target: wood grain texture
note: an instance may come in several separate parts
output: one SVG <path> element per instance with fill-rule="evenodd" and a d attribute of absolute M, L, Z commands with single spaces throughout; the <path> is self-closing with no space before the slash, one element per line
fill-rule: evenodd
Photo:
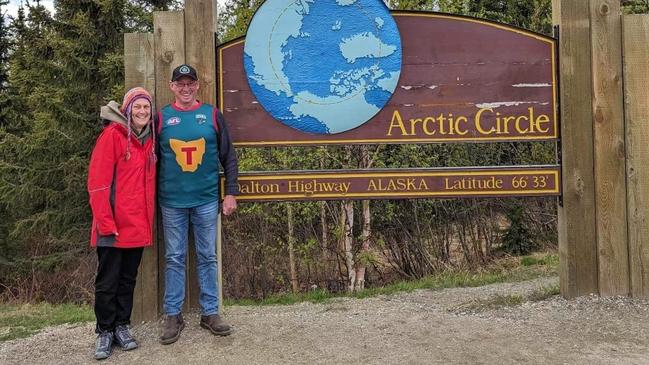
<path fill-rule="evenodd" d="M 593 83 L 593 106 L 595 186 L 599 276 L 599 293 L 604 296 L 629 295 L 629 277 L 626 206 L 625 136 L 624 128 L 622 57 L 621 13 L 619 0 L 590 0 L 591 32 L 591 48 Z"/>
<path fill-rule="evenodd" d="M 196 69 L 199 77 L 200 87 L 198 94 L 198 99 L 205 103 L 216 105 L 216 93 L 215 38 L 215 27 L 216 3 L 211 0 L 186 0 L 184 13 L 185 21 L 185 61 Z M 194 241 L 190 243 L 188 258 L 188 297 L 190 308 L 199 308 L 198 300 L 200 292 L 198 286 L 197 259 Z M 218 256 L 216 261 L 220 264 Z"/>
<path fill-rule="evenodd" d="M 591 66 L 589 0 L 553 0 L 553 15 L 555 24 L 559 24 L 561 29 L 560 52 L 560 78 L 562 165 L 563 205 L 558 208 L 559 222 L 558 228 L 559 238 L 560 270 L 561 293 L 565 297 L 570 298 L 598 292 L 597 245 L 595 210 L 593 143 L 592 75 Z"/>
<path fill-rule="evenodd" d="M 216 105 L 216 75 L 215 42 L 215 29 L 216 3 L 211 0 L 187 0 L 185 3 L 185 24 L 186 46 L 186 59 L 187 63 L 195 67 L 199 75 L 200 82 L 199 99 L 203 102 Z"/>
<path fill-rule="evenodd" d="M 623 39 L 623 59 L 625 106 L 627 161 L 627 196 L 628 228 L 631 296 L 645 298 L 649 297 L 649 167 L 647 163 L 649 159 L 649 95 L 646 90 L 649 82 L 649 48 L 645 45 L 649 44 L 649 15 L 627 15 L 622 17 Z"/>
<path fill-rule="evenodd" d="M 133 323 L 155 320 L 160 311 L 158 304 L 158 276 L 160 272 L 158 268 L 158 247 L 161 243 L 162 237 L 157 234 L 157 228 L 154 223 L 153 234 L 153 247 L 144 249 L 141 263 L 139 268 L 137 281 L 135 289 L 132 316 Z M 153 34 L 133 33 L 126 33 L 124 37 L 125 90 L 138 86 L 143 87 L 152 93 L 155 89 L 154 39 Z"/>
<path fill-rule="evenodd" d="M 155 72 L 156 83 L 155 98 L 158 109 L 163 106 L 170 103 L 174 100 L 173 94 L 169 88 L 169 83 L 173 69 L 185 62 L 184 16 L 182 11 L 166 11 L 162 12 L 154 12 Z M 163 309 L 164 284 L 165 256 L 165 245 L 163 239 L 158 246 L 158 266 L 160 274 L 158 282 L 159 294 L 159 308 Z M 188 309 L 186 301 L 184 310 Z"/>

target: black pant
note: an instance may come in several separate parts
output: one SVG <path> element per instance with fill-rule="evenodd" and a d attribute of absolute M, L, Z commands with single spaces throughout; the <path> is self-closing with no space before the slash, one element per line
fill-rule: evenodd
<path fill-rule="evenodd" d="M 111 331 L 117 326 L 129 324 L 133 305 L 133 296 L 138 270 L 144 248 L 125 249 L 109 247 L 97 247 L 98 261 L 98 266 L 95 284 L 95 313 L 97 320 L 96 332 Z"/>

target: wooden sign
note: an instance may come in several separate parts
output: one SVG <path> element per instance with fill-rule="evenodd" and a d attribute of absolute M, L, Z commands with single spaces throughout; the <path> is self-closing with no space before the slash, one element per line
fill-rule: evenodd
<path fill-rule="evenodd" d="M 273 118 L 258 101 L 250 86 L 251 81 L 244 69 L 244 52 L 245 42 L 242 38 L 220 46 L 217 50 L 218 102 L 236 146 L 311 145 L 379 143 L 414 143 L 554 140 L 558 138 L 559 131 L 556 100 L 557 90 L 555 47 L 555 39 L 528 31 L 479 19 L 435 13 L 392 12 L 400 35 L 402 58 L 400 73 L 396 88 L 385 106 L 365 123 L 353 129 L 341 133 L 325 134 L 307 133 L 288 126 Z M 320 62 L 326 62 L 326 54 Z"/>
<path fill-rule="evenodd" d="M 240 192 L 237 201 L 261 201 L 369 199 L 438 198 L 524 196 L 560 196 L 560 166 L 551 166 L 516 167 L 452 168 L 394 169 L 357 170 L 352 172 L 326 171 L 249 173 L 241 173 L 238 181 Z"/>

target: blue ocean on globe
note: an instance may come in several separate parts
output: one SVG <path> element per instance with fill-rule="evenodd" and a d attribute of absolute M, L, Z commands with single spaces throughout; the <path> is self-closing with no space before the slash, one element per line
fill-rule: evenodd
<path fill-rule="evenodd" d="M 265 110 L 277 120 L 300 131 L 317 134 L 333 134 L 348 131 L 365 123 L 386 105 L 397 85 L 401 70 L 402 51 L 399 31 L 389 10 L 381 0 L 267 0 L 255 14 L 247 32 L 244 50 L 244 66 L 251 90 Z"/>

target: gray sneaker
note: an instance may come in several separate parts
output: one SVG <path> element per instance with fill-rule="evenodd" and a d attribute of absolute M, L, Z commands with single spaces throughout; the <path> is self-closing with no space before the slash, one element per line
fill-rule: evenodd
<path fill-rule="evenodd" d="M 127 351 L 135 349 L 139 346 L 136 341 L 132 336 L 129 329 L 126 325 L 121 325 L 116 327 L 114 334 L 115 340 L 122 350 Z"/>
<path fill-rule="evenodd" d="M 112 353 L 112 349 L 113 337 L 114 335 L 112 331 L 106 331 L 98 334 L 96 342 L 95 359 L 100 360 L 108 358 Z"/>

